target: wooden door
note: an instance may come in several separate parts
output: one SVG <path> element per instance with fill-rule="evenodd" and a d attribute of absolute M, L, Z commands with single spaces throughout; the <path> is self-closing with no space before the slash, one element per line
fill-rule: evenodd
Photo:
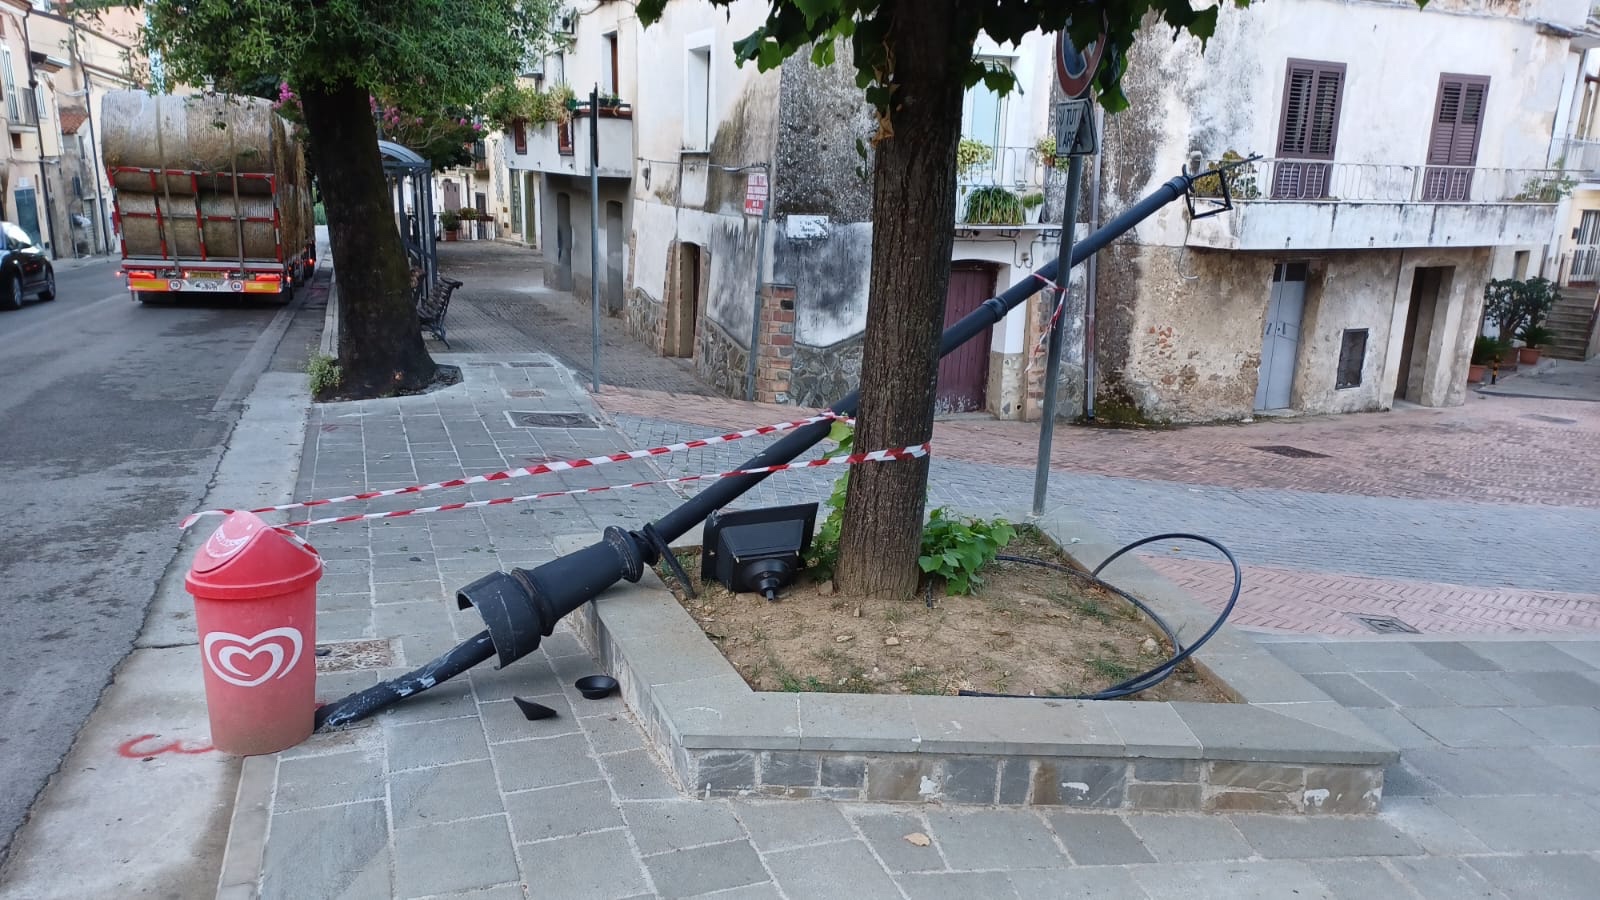
<path fill-rule="evenodd" d="M 982 332 L 941 360 L 938 375 L 936 408 L 939 413 L 972 411 L 985 409 L 991 329 Z M 993 294 L 994 270 L 986 266 L 960 266 L 952 269 L 945 308 L 944 324 L 946 328 L 974 310 Z"/>

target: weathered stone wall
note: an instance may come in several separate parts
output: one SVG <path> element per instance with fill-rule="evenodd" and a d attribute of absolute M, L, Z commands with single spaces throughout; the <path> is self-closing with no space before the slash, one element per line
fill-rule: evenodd
<path fill-rule="evenodd" d="M 696 369 L 699 375 L 720 393 L 728 397 L 743 398 L 748 352 L 743 345 L 710 319 L 703 319 L 697 335 Z"/>
<path fill-rule="evenodd" d="M 812 407 L 827 406 L 859 386 L 864 338 L 859 335 L 826 347 L 814 347 L 796 344 L 794 369 L 789 393 L 791 402 L 801 406 Z"/>
<path fill-rule="evenodd" d="M 663 353 L 664 305 L 640 288 L 632 288 L 628 292 L 623 314 L 625 334 L 630 338 L 639 341 L 656 354 Z"/>

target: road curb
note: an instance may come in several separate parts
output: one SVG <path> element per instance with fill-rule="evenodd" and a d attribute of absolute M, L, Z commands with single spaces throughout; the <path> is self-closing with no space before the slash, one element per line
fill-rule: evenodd
<path fill-rule="evenodd" d="M 243 761 L 220 872 L 216 896 L 220 900 L 253 900 L 260 895 L 258 888 L 263 871 L 264 855 L 268 834 L 277 763 L 276 755 L 246 757 Z"/>
<path fill-rule="evenodd" d="M 336 272 L 332 272 L 330 277 L 327 301 L 319 351 L 322 356 L 338 359 L 339 313 L 338 290 Z"/>

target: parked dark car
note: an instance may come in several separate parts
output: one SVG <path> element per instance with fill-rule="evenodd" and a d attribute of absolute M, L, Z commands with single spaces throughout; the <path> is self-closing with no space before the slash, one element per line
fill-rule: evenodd
<path fill-rule="evenodd" d="M 27 297 L 35 297 L 42 301 L 53 300 L 57 294 L 53 268 L 46 254 L 23 229 L 10 222 L 0 222 L 0 234 L 5 240 L 5 253 L 0 258 L 0 309 L 11 310 L 19 309 Z"/>

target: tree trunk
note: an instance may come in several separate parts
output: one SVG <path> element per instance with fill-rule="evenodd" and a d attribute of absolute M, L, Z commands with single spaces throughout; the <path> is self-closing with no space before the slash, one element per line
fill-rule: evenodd
<path fill-rule="evenodd" d="M 436 366 L 424 346 L 411 294 L 409 269 L 395 223 L 367 92 L 348 82 L 304 91 L 300 94 L 320 191 L 323 197 L 339 291 L 341 394 L 354 397 L 386 396 L 427 387 L 436 376 Z"/>
<path fill-rule="evenodd" d="M 889 120 L 894 133 L 877 144 L 874 169 L 873 246 L 858 422 L 854 446 L 858 452 L 919 444 L 931 438 L 938 365 L 938 348 L 948 284 L 955 208 L 956 151 L 960 135 L 964 69 L 972 46 L 952 46 L 958 0 L 885 0 L 894 7 L 886 42 L 894 65 L 894 92 Z M 841 590 L 857 596 L 909 597 L 917 590 L 919 551 L 928 476 L 927 458 L 853 466 L 846 503 L 837 576 Z"/>

